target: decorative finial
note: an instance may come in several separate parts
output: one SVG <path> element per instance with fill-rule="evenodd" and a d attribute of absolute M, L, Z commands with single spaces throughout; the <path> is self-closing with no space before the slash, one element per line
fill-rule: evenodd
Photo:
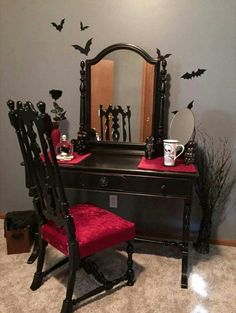
<path fill-rule="evenodd" d="M 8 106 L 10 110 L 14 110 L 15 106 L 15 102 L 12 100 L 8 100 L 7 102 L 7 106 Z"/>
<path fill-rule="evenodd" d="M 20 101 L 17 101 L 16 105 L 17 109 L 22 109 L 23 105 L 24 104 Z"/>
<path fill-rule="evenodd" d="M 46 104 L 44 102 L 40 101 L 37 103 L 37 107 L 41 114 L 45 114 L 46 108 Z"/>

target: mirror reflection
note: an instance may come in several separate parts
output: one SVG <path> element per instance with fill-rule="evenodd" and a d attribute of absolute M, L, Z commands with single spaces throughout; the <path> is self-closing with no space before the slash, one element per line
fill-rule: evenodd
<path fill-rule="evenodd" d="M 147 62 L 138 54 L 132 51 L 126 50 L 117 50 L 108 54 L 96 64 L 91 66 L 91 127 L 96 130 L 98 137 L 102 140 L 123 141 L 137 143 L 144 142 L 146 138 L 150 136 L 152 132 L 152 118 L 154 82 L 154 65 Z M 128 115 L 130 115 L 128 120 L 123 119 Z M 124 137 L 124 130 L 126 135 Z"/>
<path fill-rule="evenodd" d="M 179 140 L 180 144 L 186 145 L 191 138 L 193 134 L 194 130 L 194 118 L 193 114 L 191 110 L 187 108 L 183 108 L 176 113 L 171 121 L 170 126 L 170 139 L 174 139 Z"/>

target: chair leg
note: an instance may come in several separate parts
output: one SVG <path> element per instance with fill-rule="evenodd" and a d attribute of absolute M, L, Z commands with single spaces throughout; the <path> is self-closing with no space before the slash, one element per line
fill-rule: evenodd
<path fill-rule="evenodd" d="M 33 250 L 30 256 L 27 261 L 28 265 L 29 264 L 35 263 L 33 262 L 37 259 L 39 252 L 39 238 L 40 234 L 38 232 L 34 234 L 34 245 Z"/>
<path fill-rule="evenodd" d="M 77 256 L 78 252 L 78 246 L 77 242 L 72 242 L 70 243 L 69 244 L 69 275 L 67 285 L 66 298 L 64 299 L 61 311 L 61 313 L 72 313 L 73 303 L 72 297 L 73 295 L 74 288 L 76 276 L 76 272 L 78 267 L 77 261 L 78 263 L 79 257 Z"/>
<path fill-rule="evenodd" d="M 33 281 L 30 287 L 33 291 L 39 288 L 42 284 L 43 278 L 44 276 L 43 269 L 45 254 L 45 249 L 47 245 L 47 242 L 41 239 L 40 235 L 38 238 L 39 248 L 39 253 L 37 263 L 37 267 L 36 271 L 34 275 Z"/>
<path fill-rule="evenodd" d="M 135 279 L 134 276 L 133 264 L 132 255 L 134 251 L 133 244 L 132 246 L 131 242 L 128 242 L 127 248 L 126 250 L 128 254 L 128 258 L 127 263 L 128 269 L 126 273 L 127 277 L 127 285 L 129 286 L 133 286 L 134 284 Z"/>
<path fill-rule="evenodd" d="M 61 313 L 72 313 L 73 306 L 73 302 L 74 301 L 65 299 L 63 302 L 62 309 L 61 308 Z"/>

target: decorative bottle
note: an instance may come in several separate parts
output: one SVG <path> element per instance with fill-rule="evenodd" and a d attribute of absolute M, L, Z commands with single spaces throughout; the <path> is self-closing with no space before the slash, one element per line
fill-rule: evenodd
<path fill-rule="evenodd" d="M 69 160 L 73 159 L 73 145 L 67 140 L 67 136 L 62 134 L 61 139 L 56 148 L 57 158 L 57 159 L 62 160 Z"/>

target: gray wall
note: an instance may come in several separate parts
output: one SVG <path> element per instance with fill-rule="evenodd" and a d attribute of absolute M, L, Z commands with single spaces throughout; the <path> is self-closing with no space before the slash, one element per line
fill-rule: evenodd
<path fill-rule="evenodd" d="M 32 208 L 24 186 L 24 171 L 19 165 L 21 159 L 14 132 L 9 125 L 5 103 L 9 98 L 23 101 L 30 100 L 34 103 L 40 100 L 46 101 L 49 105 L 53 102 L 48 93 L 50 89 L 63 89 L 63 96 L 59 101 L 67 111 L 68 124 L 64 124 L 71 138 L 76 136 L 79 118 L 79 63 L 84 57 L 70 45 L 74 44 L 84 45 L 89 38 L 94 38 L 89 57 L 93 57 L 104 47 L 117 42 L 128 42 L 143 47 L 150 55 L 155 56 L 157 46 L 165 54 L 171 52 L 172 56 L 168 60 L 168 71 L 170 75 L 170 111 L 185 107 L 190 101 L 195 100 L 193 110 L 197 123 L 211 135 L 217 137 L 221 135 L 228 137 L 233 148 L 234 172 L 236 156 L 236 43 L 235 0 L 147 0 L 99 0 L 40 0 L 0 0 L 0 89 L 1 111 L 0 121 L 1 167 L 0 211 L 23 210 Z M 165 216 L 160 215 L 155 202 L 150 199 L 127 197 L 120 197 L 119 205 L 127 208 L 126 214 L 134 216 L 138 223 L 144 218 L 146 210 L 153 211 L 153 220 L 159 221 L 160 226 L 166 224 Z M 236 189 L 234 188 L 225 206 L 225 219 L 215 228 L 213 236 L 223 239 L 236 239 Z M 168 227 L 179 228 L 181 221 L 177 212 L 178 203 L 168 204 L 167 212 L 171 212 Z M 201 77 L 188 81 L 180 78 L 185 72 L 204 67 L 208 71 Z M 51 26 L 51 22 L 59 22 L 62 18 L 66 19 L 62 33 Z M 192 224 L 193 231 L 197 226 L 198 216 L 197 200 L 195 202 Z M 107 205 L 108 197 L 90 194 L 98 202 Z M 79 28 L 80 20 L 91 27 L 82 33 Z M 136 212 L 131 214 L 129 210 L 137 208 Z"/>

